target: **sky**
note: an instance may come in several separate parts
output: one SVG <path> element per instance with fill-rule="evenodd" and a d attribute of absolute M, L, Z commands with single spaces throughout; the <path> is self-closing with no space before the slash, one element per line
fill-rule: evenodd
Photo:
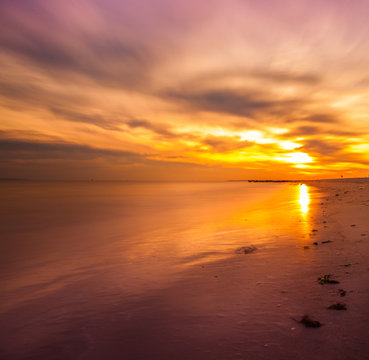
<path fill-rule="evenodd" d="M 165 0 L 0 0 L 0 178 L 17 178 L 55 180 L 154 180 L 307 179 L 369 176 L 369 2 L 365 0 L 189 0 L 185 1 Z"/>

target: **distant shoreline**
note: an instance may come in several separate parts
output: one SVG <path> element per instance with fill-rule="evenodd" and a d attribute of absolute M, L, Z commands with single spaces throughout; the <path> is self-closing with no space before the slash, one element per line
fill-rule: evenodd
<path fill-rule="evenodd" d="M 325 181 L 344 181 L 361 180 L 365 180 L 369 181 L 369 177 L 363 177 L 359 178 L 343 178 L 323 179 L 308 179 L 302 180 L 304 179 L 294 180 L 255 180 L 251 179 L 245 180 L 228 180 L 228 182 L 246 182 L 267 183 L 285 183 L 289 182 L 298 183 L 310 182 Z"/>
<path fill-rule="evenodd" d="M 239 182 L 262 183 L 302 183 L 307 182 L 330 181 L 369 181 L 369 177 L 360 177 L 358 178 L 342 178 L 320 179 L 300 179 L 296 180 L 288 179 L 278 179 L 274 180 L 262 179 L 240 179 L 218 180 L 120 180 L 98 179 L 73 179 L 69 180 L 61 179 L 39 179 L 17 178 L 0 178 L 0 182 L 123 182 L 132 183 L 136 182 L 153 183 L 163 183 L 186 182 L 191 183 L 222 182 Z"/>

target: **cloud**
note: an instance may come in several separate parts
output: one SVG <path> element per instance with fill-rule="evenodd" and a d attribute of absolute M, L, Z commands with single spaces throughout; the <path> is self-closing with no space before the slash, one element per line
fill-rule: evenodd
<path fill-rule="evenodd" d="M 100 158 L 111 158 L 117 160 L 122 163 L 132 163 L 145 161 L 145 157 L 136 153 L 127 151 L 99 148 L 79 144 L 64 142 L 50 142 L 30 140 L 9 139 L 3 138 L 0 141 L 0 158 L 3 160 L 24 160 L 47 159 L 85 160 L 90 160 Z"/>
<path fill-rule="evenodd" d="M 268 69 L 258 68 L 260 69 L 255 69 L 248 72 L 249 77 L 254 77 L 266 81 L 277 83 L 287 83 L 305 85 L 317 85 L 321 83 L 322 79 L 321 75 L 310 73 L 304 73 L 281 71 L 277 71 Z"/>
<path fill-rule="evenodd" d="M 339 153 L 345 148 L 345 144 L 339 141 L 327 141 L 314 139 L 310 139 L 308 140 L 304 140 L 303 142 L 303 146 L 298 150 L 306 151 L 309 153 L 314 152 L 312 153 L 318 154 L 321 156 L 327 155 L 331 156 L 335 156 Z"/>
<path fill-rule="evenodd" d="M 110 118 L 104 116 L 91 114 L 86 114 L 69 110 L 57 108 L 50 108 L 50 111 L 55 115 L 69 121 L 77 122 L 86 123 L 97 126 L 106 130 L 112 130 L 119 131 L 121 130 L 119 126 L 123 122 L 116 119 Z"/>
<path fill-rule="evenodd" d="M 188 107 L 200 111 L 218 112 L 241 116 L 250 117 L 254 116 L 257 112 L 275 109 L 279 104 L 273 101 L 260 99 L 255 95 L 248 93 L 241 93 L 230 90 L 206 90 L 204 91 L 194 91 L 190 92 L 182 91 L 169 91 L 165 94 L 168 98 L 187 104 Z"/>
<path fill-rule="evenodd" d="M 224 66 L 217 69 L 210 70 L 206 70 L 202 73 L 186 81 L 196 87 L 207 86 L 213 86 L 217 84 L 223 84 L 228 83 L 235 79 L 236 79 L 241 83 L 247 84 L 256 81 L 260 83 L 270 82 L 276 85 L 282 84 L 285 85 L 287 84 L 303 86 L 305 85 L 309 87 L 319 85 L 323 82 L 322 76 L 316 73 L 311 73 L 281 70 L 273 70 L 268 67 L 252 66 L 243 65 L 245 66 L 238 66 L 235 68 L 224 67 Z"/>
<path fill-rule="evenodd" d="M 255 144 L 255 143 L 247 141 L 240 141 L 238 137 L 222 136 L 208 136 L 203 139 L 202 138 L 202 143 L 211 147 L 213 152 L 217 152 L 220 153 L 237 150 L 256 145 Z"/>
<path fill-rule="evenodd" d="M 321 129 L 319 127 L 315 126 L 311 126 L 305 125 L 307 126 L 300 126 L 288 132 L 285 136 L 288 137 L 294 136 L 309 135 L 315 135 L 321 133 Z"/>
<path fill-rule="evenodd" d="M 301 119 L 308 122 L 317 123 L 338 123 L 339 121 L 340 120 L 336 117 L 328 114 L 313 114 Z"/>
<path fill-rule="evenodd" d="M 289 138 L 297 136 L 316 136 L 320 137 L 325 134 L 332 136 L 345 137 L 349 136 L 350 137 L 360 136 L 362 133 L 357 130 L 342 130 L 336 127 L 332 124 L 325 127 L 319 126 L 313 125 L 315 126 L 309 125 L 299 126 L 290 130 L 288 133 L 280 135 Z"/>
<path fill-rule="evenodd" d="M 131 128 L 135 129 L 136 128 L 142 128 L 153 132 L 159 135 L 170 138 L 178 137 L 179 136 L 170 131 L 167 125 L 155 123 L 146 120 L 140 119 L 131 119 L 125 122 L 125 124 Z"/>
<path fill-rule="evenodd" d="M 0 14 L 0 48 L 3 53 L 7 53 L 15 57 L 18 61 L 25 62 L 56 79 L 61 77 L 64 82 L 66 78 L 74 79 L 84 77 L 96 83 L 107 86 L 130 89 L 136 89 L 150 83 L 150 73 L 157 58 L 154 47 L 129 36 L 129 31 L 122 26 L 119 32 L 114 30 L 112 26 L 98 14 L 96 20 L 106 28 L 97 34 L 92 24 L 82 20 L 83 13 L 75 14 L 68 12 L 68 7 L 57 1 L 54 9 L 43 2 L 34 1 L 33 7 L 22 0 L 16 4 L 5 1 Z M 97 11 L 92 5 L 82 1 L 81 11 L 92 12 Z M 68 20 L 68 27 L 64 22 Z M 85 27 L 79 24 L 85 23 Z"/>
<path fill-rule="evenodd" d="M 81 106 L 82 105 L 86 106 L 88 103 L 86 96 L 84 93 L 75 94 L 54 86 L 50 86 L 50 83 L 44 82 L 36 82 L 31 80 L 28 76 L 24 75 L 23 78 L 18 76 L 11 79 L 0 80 L 0 93 L 1 105 L 8 108 L 23 111 L 31 109 L 36 109 L 46 111 L 69 108 L 77 105 Z"/>

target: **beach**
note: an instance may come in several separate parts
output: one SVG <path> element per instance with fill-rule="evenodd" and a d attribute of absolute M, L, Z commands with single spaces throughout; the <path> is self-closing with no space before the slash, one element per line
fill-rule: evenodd
<path fill-rule="evenodd" d="M 369 359 L 369 179 L 345 179 L 282 183 L 218 182 L 210 183 L 35 182 L 0 182 L 1 202 L 0 343 L 0 358 L 4 360 L 37 359 L 243 359 L 323 359 L 346 360 Z M 307 327 L 301 320 L 305 314 L 319 323 L 320 327 Z M 347 308 L 340 310 L 327 308 L 336 302 Z"/>
<path fill-rule="evenodd" d="M 369 27 L 369 1 L 272 1 L 236 0 L 222 1 L 122 0 L 54 1 L 0 0 L 0 360 L 369 360 Z"/>

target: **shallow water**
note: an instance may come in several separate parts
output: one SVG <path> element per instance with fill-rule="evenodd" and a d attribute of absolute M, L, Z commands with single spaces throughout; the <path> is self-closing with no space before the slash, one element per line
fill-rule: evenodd
<path fill-rule="evenodd" d="M 303 246 L 311 243 L 317 202 L 321 195 L 315 187 L 297 184 L 232 182 L 220 183 L 141 183 L 95 182 L 44 183 L 38 182 L 2 182 L 1 186 L 1 266 L 0 359 L 231 359 L 244 358 L 251 354 L 253 359 L 276 358 L 288 358 L 296 355 L 297 346 L 284 346 L 291 333 L 292 315 L 313 306 L 318 299 L 316 293 L 301 294 L 301 277 L 308 279 L 318 267 L 314 252 L 303 251 Z M 253 254 L 235 254 L 239 247 L 253 245 L 258 248 Z M 302 310 L 298 299 L 309 299 Z M 288 310 L 278 311 L 288 304 Z"/>
<path fill-rule="evenodd" d="M 237 248 L 244 245 L 275 246 L 282 242 L 284 238 L 306 231 L 306 216 L 300 203 L 301 187 L 281 184 L 215 183 L 75 183 L 14 183 L 2 184 L 2 233 L 1 254 L 2 278 L 8 290 L 17 292 L 16 302 L 21 302 L 41 291 L 43 295 L 64 285 L 88 276 L 114 270 L 125 276 L 124 287 L 130 294 L 143 293 L 152 288 L 167 286 L 167 282 L 183 277 L 183 271 L 190 269 L 195 264 L 204 263 L 232 256 Z M 29 286 L 34 287 L 32 292 L 26 291 L 21 297 L 19 292 Z M 13 307 L 15 299 L 9 298 L 9 308 Z"/>

